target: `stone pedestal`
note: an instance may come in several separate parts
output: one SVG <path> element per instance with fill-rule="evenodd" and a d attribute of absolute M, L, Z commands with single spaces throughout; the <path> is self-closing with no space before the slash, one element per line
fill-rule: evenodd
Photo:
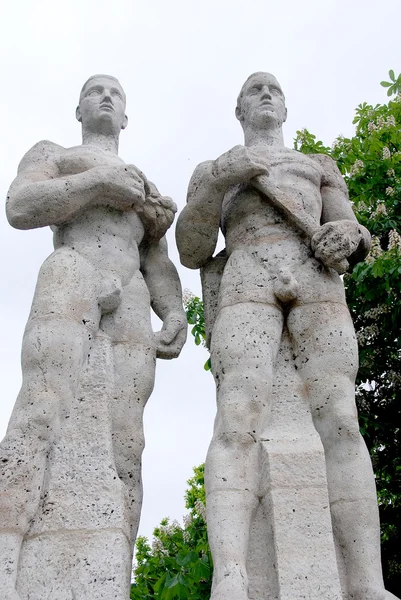
<path fill-rule="evenodd" d="M 132 553 L 129 528 L 128 501 L 124 487 L 114 467 L 109 404 L 112 400 L 110 375 L 113 371 L 111 346 L 106 339 L 98 337 L 95 341 L 82 377 L 79 391 L 74 402 L 61 416 L 61 429 L 60 436 L 51 452 L 41 504 L 34 521 L 24 541 L 21 554 L 17 588 L 23 600 L 127 600 L 129 595 Z"/>
<path fill-rule="evenodd" d="M 290 342 L 285 330 L 275 371 L 272 411 L 262 437 L 261 450 L 261 476 L 262 500 L 253 525 L 248 565 L 251 600 L 342 600 L 341 588 L 336 559 L 329 504 L 324 453 L 320 438 L 313 425 L 309 407 L 294 365 Z"/>

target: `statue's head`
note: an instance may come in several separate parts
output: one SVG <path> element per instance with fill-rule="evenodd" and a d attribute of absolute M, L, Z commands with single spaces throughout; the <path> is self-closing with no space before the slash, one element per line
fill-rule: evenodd
<path fill-rule="evenodd" d="M 125 113 L 126 103 L 126 97 L 123 88 L 115 77 L 101 74 L 91 76 L 84 84 L 80 93 L 79 104 L 76 110 L 76 117 L 78 121 L 82 123 L 83 129 L 96 133 L 113 134 L 118 136 L 121 129 L 127 127 L 128 119 Z"/>
<path fill-rule="evenodd" d="M 285 98 L 281 88 L 277 80 L 272 74 L 263 72 L 256 72 L 249 76 L 243 85 L 237 100 L 236 116 L 245 130 L 247 126 L 260 127 L 265 127 L 274 124 L 280 126 L 286 121 L 287 114 L 287 110 L 285 106 Z"/>

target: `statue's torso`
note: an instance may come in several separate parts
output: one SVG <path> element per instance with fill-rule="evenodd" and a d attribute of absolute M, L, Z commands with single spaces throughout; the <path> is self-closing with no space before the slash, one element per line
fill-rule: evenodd
<path fill-rule="evenodd" d="M 62 225 L 53 227 L 55 249 L 63 247 L 71 248 L 90 261 L 96 269 L 116 274 L 125 285 L 138 269 L 140 264 L 138 247 L 144 236 L 144 227 L 139 217 L 134 210 L 120 211 L 104 205 L 99 196 L 99 205 L 90 206 L 79 216 Z M 60 177 L 77 174 L 97 166 L 116 164 L 120 165 L 124 162 L 117 156 L 108 155 L 97 148 L 86 146 L 81 146 L 63 150 L 55 156 Z"/>
<path fill-rule="evenodd" d="M 244 184 L 231 188 L 226 194 L 223 202 L 221 226 L 225 235 L 228 259 L 221 284 L 220 295 L 222 305 L 248 301 L 258 301 L 277 304 L 274 291 L 281 272 L 289 272 L 299 283 L 298 302 L 324 301 L 331 300 L 345 302 L 342 282 L 336 273 L 327 269 L 315 259 L 310 248 L 310 239 L 272 204 L 270 200 L 250 184 Z M 283 196 L 289 197 L 299 210 L 311 216 L 317 227 L 321 224 L 322 204 L 321 190 L 323 171 L 319 163 L 307 156 L 285 148 L 273 151 L 267 148 L 260 153 L 266 163 L 272 190 L 277 188 Z"/>

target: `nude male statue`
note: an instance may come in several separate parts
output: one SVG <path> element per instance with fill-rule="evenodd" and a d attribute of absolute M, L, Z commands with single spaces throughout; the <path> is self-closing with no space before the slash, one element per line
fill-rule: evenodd
<path fill-rule="evenodd" d="M 127 126 L 125 93 L 116 78 L 106 75 L 94 75 L 83 85 L 75 117 L 82 123 L 83 144 L 67 149 L 48 141 L 39 142 L 24 156 L 7 198 L 7 216 L 12 226 L 21 229 L 51 226 L 54 232 L 54 250 L 41 268 L 23 341 L 22 354 L 23 382 L 0 453 L 0 514 L 8 518 L 0 524 L 0 555 L 2 600 L 16 600 L 19 596 L 15 589 L 19 555 L 24 535 L 38 508 L 49 449 L 57 438 L 61 415 L 74 397 L 85 361 L 97 332 L 109 340 L 114 354 L 114 382 L 116 399 L 113 404 L 112 431 L 116 471 L 129 490 L 131 537 L 135 541 L 141 506 L 141 456 L 144 445 L 142 420 L 144 407 L 153 389 L 156 357 L 168 359 L 177 357 L 185 341 L 187 326 L 182 304 L 181 288 L 176 269 L 168 257 L 165 233 L 173 221 L 176 208 L 170 198 L 163 197 L 139 169 L 118 157 L 119 132 Z M 150 305 L 163 322 L 162 330 L 154 335 L 150 321 Z"/>
<path fill-rule="evenodd" d="M 355 381 L 358 365 L 357 343 L 340 276 L 350 263 L 363 259 L 370 247 L 370 235 L 356 220 L 349 201 L 346 186 L 333 160 L 325 155 L 304 155 L 284 146 L 282 126 L 286 119 L 285 99 L 281 88 L 274 75 L 258 72 L 250 76 L 242 87 L 235 112 L 244 130 L 245 145 L 234 147 L 214 161 L 207 161 L 197 167 L 189 184 L 188 202 L 178 219 L 176 237 L 182 263 L 192 270 L 207 265 L 215 249 L 220 226 L 225 236 L 227 259 L 220 286 L 217 311 L 211 338 L 211 362 L 217 388 L 217 413 L 213 437 L 207 456 L 205 473 L 208 533 L 214 564 L 212 600 L 248 600 L 246 562 L 251 523 L 258 504 L 258 436 L 269 412 L 274 365 L 284 324 L 288 330 L 293 348 L 295 365 L 307 391 L 314 424 L 324 445 L 332 520 L 339 559 L 345 567 L 347 598 L 355 600 L 387 600 L 394 597 L 384 589 L 381 569 L 378 513 L 374 479 L 369 455 L 359 431 L 355 401 Z"/>

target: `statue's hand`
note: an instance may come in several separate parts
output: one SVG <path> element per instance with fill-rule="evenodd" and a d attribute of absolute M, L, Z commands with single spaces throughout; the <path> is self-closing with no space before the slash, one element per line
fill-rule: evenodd
<path fill-rule="evenodd" d="M 238 145 L 222 155 L 214 162 L 212 172 L 217 182 L 223 186 L 229 186 L 248 182 L 253 178 L 259 175 L 268 175 L 267 167 L 255 150 L 246 146 Z"/>
<path fill-rule="evenodd" d="M 104 204 L 122 211 L 142 207 L 145 201 L 145 183 L 138 170 L 134 165 L 126 164 L 128 165 L 110 165 L 97 167 L 94 169 L 100 177 L 100 195 L 104 200 Z"/>
<path fill-rule="evenodd" d="M 149 237 L 153 239 L 160 239 L 166 232 L 173 222 L 177 207 L 170 197 L 150 195 L 146 198 L 146 201 L 137 212 L 146 226 L 146 230 Z"/>
<path fill-rule="evenodd" d="M 343 263 L 346 265 L 342 270 L 344 273 L 349 264 L 344 261 L 353 254 L 357 249 L 363 236 L 360 226 L 356 221 L 346 220 L 339 220 L 326 223 L 318 229 L 311 239 L 311 246 L 316 258 L 322 262 L 325 266 L 335 268 L 338 272 L 342 271 L 337 267 Z"/>
<path fill-rule="evenodd" d="M 185 311 L 180 312 L 171 312 L 164 321 L 161 331 L 155 334 L 157 347 L 157 358 L 170 359 L 178 357 L 186 340 L 187 334 L 187 321 Z"/>

